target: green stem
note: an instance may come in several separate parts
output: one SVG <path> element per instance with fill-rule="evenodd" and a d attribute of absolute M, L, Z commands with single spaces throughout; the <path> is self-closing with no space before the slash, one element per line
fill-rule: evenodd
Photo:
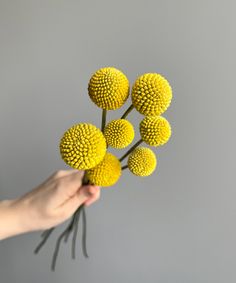
<path fill-rule="evenodd" d="M 61 242 L 64 236 L 65 238 L 67 234 L 70 227 L 70 223 L 65 230 L 61 233 L 57 240 L 55 250 L 53 256 L 51 267 L 51 270 L 54 271 L 55 271 L 55 268 L 58 255 L 60 247 Z"/>
<path fill-rule="evenodd" d="M 124 170 L 128 168 L 128 165 L 124 165 L 124 167 L 123 165 L 121 169 Z"/>
<path fill-rule="evenodd" d="M 122 116 L 121 119 L 125 119 L 130 112 L 132 111 L 134 107 L 132 103 Z"/>
<path fill-rule="evenodd" d="M 119 160 L 120 162 L 124 160 L 134 149 L 140 145 L 143 141 L 141 138 L 140 140 L 133 145 Z"/>
<path fill-rule="evenodd" d="M 42 233 L 42 235 L 43 239 L 40 243 L 36 248 L 34 252 L 36 254 L 38 253 L 43 246 L 47 241 L 54 229 L 54 226 L 53 228 L 46 230 Z"/>
<path fill-rule="evenodd" d="M 69 237 L 73 229 L 75 220 L 75 214 L 74 214 L 71 220 L 70 225 L 68 228 L 67 233 L 65 236 L 64 241 L 66 244 L 67 242 Z"/>
<path fill-rule="evenodd" d="M 108 110 L 104 109 L 102 111 L 102 118 L 101 131 L 104 132 L 105 124 L 106 126 L 106 119 L 107 111 Z"/>
<path fill-rule="evenodd" d="M 86 214 L 85 210 L 85 206 L 83 205 L 81 209 L 82 209 L 82 219 L 83 227 L 82 231 L 83 229 L 82 233 L 83 231 L 82 238 L 82 247 L 84 256 L 87 258 L 89 257 L 87 251 L 86 243 L 87 227 Z"/>
<path fill-rule="evenodd" d="M 53 256 L 51 268 L 52 271 L 55 271 L 56 262 L 60 246 L 61 241 L 64 236 L 66 235 L 67 231 L 66 229 L 59 237 L 57 241 L 55 250 Z"/>
<path fill-rule="evenodd" d="M 76 242 L 78 231 L 78 225 L 81 211 L 82 207 L 81 205 L 75 214 L 74 217 L 74 230 L 72 242 L 72 259 L 75 259 L 76 255 Z"/>

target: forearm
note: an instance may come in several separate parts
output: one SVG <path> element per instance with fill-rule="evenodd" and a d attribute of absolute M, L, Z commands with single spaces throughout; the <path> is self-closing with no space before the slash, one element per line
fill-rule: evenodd
<path fill-rule="evenodd" d="M 24 204 L 21 203 L 17 200 L 3 200 L 5 201 L 0 201 L 0 240 L 16 235 L 24 233 L 29 231 L 28 230 L 27 225 L 25 225 L 24 212 Z"/>

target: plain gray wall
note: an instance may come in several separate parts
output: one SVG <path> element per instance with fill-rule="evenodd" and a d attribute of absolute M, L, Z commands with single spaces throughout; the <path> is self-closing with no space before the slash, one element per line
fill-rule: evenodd
<path fill-rule="evenodd" d="M 151 177 L 140 179 L 125 171 L 123 177 L 115 187 L 102 190 L 101 200 L 87 210 L 88 218 L 88 247 L 90 258 L 85 261 L 80 250 L 77 261 L 70 261 L 70 246 L 65 246 L 61 249 L 56 272 L 51 273 L 49 268 L 56 238 L 55 234 L 38 256 L 33 255 L 33 250 L 40 240 L 39 233 L 31 233 L 5 240 L 0 243 L 0 283 L 78 282 L 135 283 L 151 282 L 172 283 L 200 283 L 236 282 L 236 242 L 235 129 L 235 65 L 236 35 L 235 1 L 193 0 L 120 1 L 104 0 L 97 1 L 21 0 L 0 0 L 0 198 L 14 198 L 37 186 L 54 171 L 61 168 L 67 168 L 60 158 L 58 148 L 59 139 L 64 131 L 75 122 L 89 121 L 100 127 L 101 111 L 91 102 L 87 94 L 87 84 L 93 72 L 104 66 L 115 66 L 124 72 L 132 84 L 137 76 L 146 72 L 158 72 L 167 77 L 173 88 L 173 103 L 164 116 L 172 123 L 173 134 L 169 144 L 154 151 L 158 154 L 158 169 Z M 137 126 L 142 115 L 132 112 L 129 117 Z M 128 104 L 121 109 L 108 115 L 108 119 L 119 117 Z"/>

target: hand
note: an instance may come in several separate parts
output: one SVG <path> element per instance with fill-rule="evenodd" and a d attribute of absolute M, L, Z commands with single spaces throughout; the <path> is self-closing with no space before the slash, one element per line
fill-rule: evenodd
<path fill-rule="evenodd" d="M 82 180 L 84 173 L 83 171 L 73 170 L 57 171 L 43 183 L 25 195 L 15 200 L 11 200 L 0 202 L 0 239 L 15 235 L 31 231 L 48 229 L 61 223 L 71 217 L 78 207 L 83 204 L 87 206 L 91 205 L 94 202 L 100 198 L 100 187 L 90 185 L 82 186 Z"/>

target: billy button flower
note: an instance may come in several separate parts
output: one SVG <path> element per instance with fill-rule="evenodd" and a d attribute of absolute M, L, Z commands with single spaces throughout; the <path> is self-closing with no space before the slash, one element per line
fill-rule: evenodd
<path fill-rule="evenodd" d="M 87 123 L 80 123 L 73 126 L 66 131 L 61 139 L 60 144 L 60 151 L 62 159 L 70 166 L 73 168 L 83 170 L 89 169 L 95 166 L 104 158 L 106 151 L 106 142 L 104 137 L 101 131 L 95 126 L 91 124 Z"/>
<path fill-rule="evenodd" d="M 172 89 L 168 81 L 161 75 L 157 73 L 147 73 L 138 77 L 135 82 L 132 88 L 131 94 L 132 102 L 131 106 L 130 106 L 121 118 L 125 118 L 134 107 L 140 113 L 146 116 L 155 116 L 160 115 L 167 110 L 171 102 L 172 98 Z"/>
<path fill-rule="evenodd" d="M 150 149 L 145 147 L 138 147 L 130 154 L 128 158 L 128 162 L 127 166 L 131 172 L 135 175 L 143 177 L 148 176 L 152 174 L 156 168 L 156 166 L 157 162 L 155 153 Z"/>
<path fill-rule="evenodd" d="M 115 148 L 120 149 L 127 147 L 133 141 L 135 134 L 133 126 L 128 120 L 122 119 L 116 119 L 107 124 L 104 130 L 104 135 L 106 139 L 108 145 Z"/>
<path fill-rule="evenodd" d="M 90 79 L 88 86 L 88 93 L 92 101 L 99 107 L 103 109 L 102 124 L 101 128 L 103 132 L 105 126 L 106 120 L 106 114 L 107 110 L 115 110 L 119 108 L 124 104 L 127 99 L 129 95 L 129 82 L 126 76 L 119 70 L 113 67 L 105 67 L 98 70 L 94 73 Z"/>
<path fill-rule="evenodd" d="M 171 135 L 171 127 L 169 123 L 164 117 L 160 116 L 154 117 L 156 116 L 152 117 L 146 117 L 141 121 L 140 126 L 140 134 L 143 141 L 149 145 L 154 146 L 158 146 L 163 145 L 168 142 L 169 139 Z"/>
<path fill-rule="evenodd" d="M 93 168 L 86 170 L 85 176 L 89 181 L 92 184 L 105 187 L 114 185 L 119 179 L 121 175 L 121 165 L 117 157 L 112 154 L 107 152 L 104 158 L 98 165 Z"/>
<path fill-rule="evenodd" d="M 160 116 L 151 116 L 149 117 L 145 117 L 140 123 L 139 129 L 140 131 L 141 139 L 134 144 L 119 160 L 121 161 L 127 157 L 131 152 L 143 142 L 144 142 L 149 145 L 154 146 L 160 146 L 165 144 L 169 139 L 171 135 L 171 127 L 169 123 L 164 117 Z"/>

